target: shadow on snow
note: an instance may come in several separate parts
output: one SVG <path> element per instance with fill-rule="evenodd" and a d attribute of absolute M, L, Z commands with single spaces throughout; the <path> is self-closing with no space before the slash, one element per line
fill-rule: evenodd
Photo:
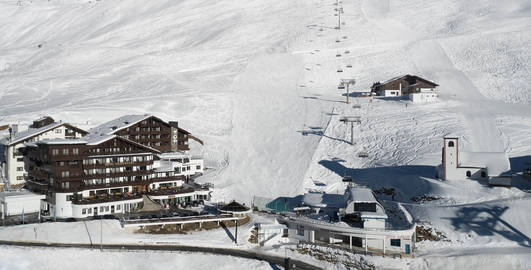
<path fill-rule="evenodd" d="M 472 231 L 481 236 L 491 236 L 495 234 L 501 235 L 507 239 L 518 243 L 520 246 L 531 247 L 531 239 L 526 235 L 503 219 L 502 214 L 510 208 L 507 206 L 479 206 L 477 207 L 464 207 L 458 210 L 455 218 L 448 218 L 451 222 L 456 231 L 465 232 L 472 232 Z"/>

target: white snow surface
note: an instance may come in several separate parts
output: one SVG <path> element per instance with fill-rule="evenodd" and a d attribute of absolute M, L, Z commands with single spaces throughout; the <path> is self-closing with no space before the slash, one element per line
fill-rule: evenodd
<path fill-rule="evenodd" d="M 344 191 L 343 175 L 351 175 L 356 184 L 373 188 L 396 188 L 395 198 L 411 212 L 413 219 L 427 222 L 447 235 L 450 242 L 423 243 L 419 248 L 419 258 L 389 262 L 374 259 L 387 268 L 453 268 L 530 269 L 531 222 L 529 198 L 530 183 L 519 176 L 513 177 L 513 188 L 489 187 L 478 181 L 441 181 L 435 178 L 435 167 L 441 160 L 442 136 L 451 133 L 460 137 L 460 150 L 479 152 L 506 152 L 513 172 L 520 172 L 531 160 L 531 55 L 529 51 L 531 36 L 531 2 L 523 0 L 494 1 L 422 0 L 366 0 L 344 1 L 341 30 L 334 29 L 337 23 L 334 1 L 306 0 L 283 1 L 235 0 L 86 1 L 68 0 L 42 1 L 2 1 L 0 8 L 0 122 L 27 123 L 40 116 L 48 115 L 87 129 L 123 115 L 154 115 L 166 120 L 179 120 L 179 125 L 206 142 L 204 146 L 192 142 L 193 153 L 202 155 L 209 170 L 200 181 L 213 182 L 215 200 L 237 199 L 249 203 L 254 195 L 267 197 L 294 196 L 313 189 L 338 194 Z M 415 74 L 439 84 L 439 101 L 426 104 L 415 104 L 404 100 L 351 97 L 352 104 L 345 104 L 345 91 L 337 88 L 340 79 L 355 78 L 356 82 L 350 92 L 365 92 L 375 81 L 383 81 L 401 74 Z M 350 145 L 350 127 L 338 121 L 343 116 L 361 116 L 361 123 L 354 126 L 354 145 Z M 441 198 L 432 202 L 416 203 L 409 199 L 425 195 Z M 368 158 L 357 157 L 359 152 L 367 152 Z M 132 238 L 127 233 L 120 241 Z"/>
<path fill-rule="evenodd" d="M 233 257 L 197 253 L 163 252 L 150 253 L 141 251 L 137 252 L 116 252 L 109 251 L 101 252 L 97 249 L 90 250 L 76 249 L 62 249 L 56 248 L 52 249 L 24 248 L 17 247 L 13 248 L 0 247 L 0 258 L 2 262 L 0 269 L 4 270 L 41 269 L 128 269 L 135 270 L 164 268 L 167 269 L 175 268 L 180 269 L 221 269 L 225 270 L 234 269 L 272 269 L 269 263 L 263 261 L 251 260 Z"/>

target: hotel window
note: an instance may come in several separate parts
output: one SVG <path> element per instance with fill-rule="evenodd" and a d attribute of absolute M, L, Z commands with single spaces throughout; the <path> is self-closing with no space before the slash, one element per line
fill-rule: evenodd
<path fill-rule="evenodd" d="M 399 239 L 391 239 L 390 241 L 390 245 L 393 246 L 400 247 L 401 245 L 401 240 Z"/>
<path fill-rule="evenodd" d="M 25 169 L 22 167 L 17 167 L 17 171 L 22 171 Z"/>
<path fill-rule="evenodd" d="M 200 170 L 201 168 L 200 164 L 199 166 L 198 164 L 196 167 L 196 170 Z"/>
<path fill-rule="evenodd" d="M 62 153 L 64 154 L 62 155 L 68 155 L 69 153 L 69 149 L 63 149 Z"/>
<path fill-rule="evenodd" d="M 57 149 L 52 149 L 52 155 L 58 155 L 59 154 L 59 150 Z"/>
<path fill-rule="evenodd" d="M 70 176 L 69 171 L 62 171 L 61 174 L 62 177 L 69 177 Z"/>
<path fill-rule="evenodd" d="M 85 215 L 87 211 L 87 209 L 85 208 L 82 209 L 82 214 Z"/>
<path fill-rule="evenodd" d="M 18 176 L 15 178 L 19 181 L 23 180 L 23 176 Z"/>
<path fill-rule="evenodd" d="M 100 206 L 100 212 L 104 212 L 104 207 L 102 206 Z"/>
<path fill-rule="evenodd" d="M 109 206 L 105 206 L 105 211 L 108 212 L 109 210 Z"/>
<path fill-rule="evenodd" d="M 448 147 L 454 147 L 454 143 L 455 142 L 451 141 L 448 143 Z"/>
<path fill-rule="evenodd" d="M 92 214 L 92 208 L 88 208 L 88 214 Z"/>
<path fill-rule="evenodd" d="M 69 188 L 69 182 L 62 182 L 61 184 L 62 188 L 67 189 Z"/>
<path fill-rule="evenodd" d="M 304 236 L 304 226 L 300 225 L 297 225 L 297 235 L 302 236 Z"/>
<path fill-rule="evenodd" d="M 116 210 L 119 211 L 121 210 L 121 205 L 116 205 Z"/>
<path fill-rule="evenodd" d="M 56 128 L 55 133 L 62 133 L 62 130 L 61 129 L 57 129 Z"/>
<path fill-rule="evenodd" d="M 23 162 L 23 158 L 17 158 L 17 162 Z"/>
<path fill-rule="evenodd" d="M 72 154 L 77 155 L 79 154 L 79 149 L 77 148 L 73 148 L 72 150 Z"/>

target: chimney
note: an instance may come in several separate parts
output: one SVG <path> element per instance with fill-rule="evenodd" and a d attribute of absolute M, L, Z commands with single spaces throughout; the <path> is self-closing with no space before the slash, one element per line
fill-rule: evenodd
<path fill-rule="evenodd" d="M 178 128 L 178 122 L 176 121 L 169 121 L 169 125 L 172 127 Z"/>

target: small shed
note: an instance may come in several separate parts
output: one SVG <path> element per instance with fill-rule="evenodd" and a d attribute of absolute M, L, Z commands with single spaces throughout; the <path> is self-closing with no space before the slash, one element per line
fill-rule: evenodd
<path fill-rule="evenodd" d="M 275 222 L 276 223 L 256 223 L 255 226 L 257 230 L 258 240 L 261 246 L 262 245 L 267 241 L 273 238 L 278 235 L 283 236 L 287 235 L 288 229 L 286 225 Z"/>

